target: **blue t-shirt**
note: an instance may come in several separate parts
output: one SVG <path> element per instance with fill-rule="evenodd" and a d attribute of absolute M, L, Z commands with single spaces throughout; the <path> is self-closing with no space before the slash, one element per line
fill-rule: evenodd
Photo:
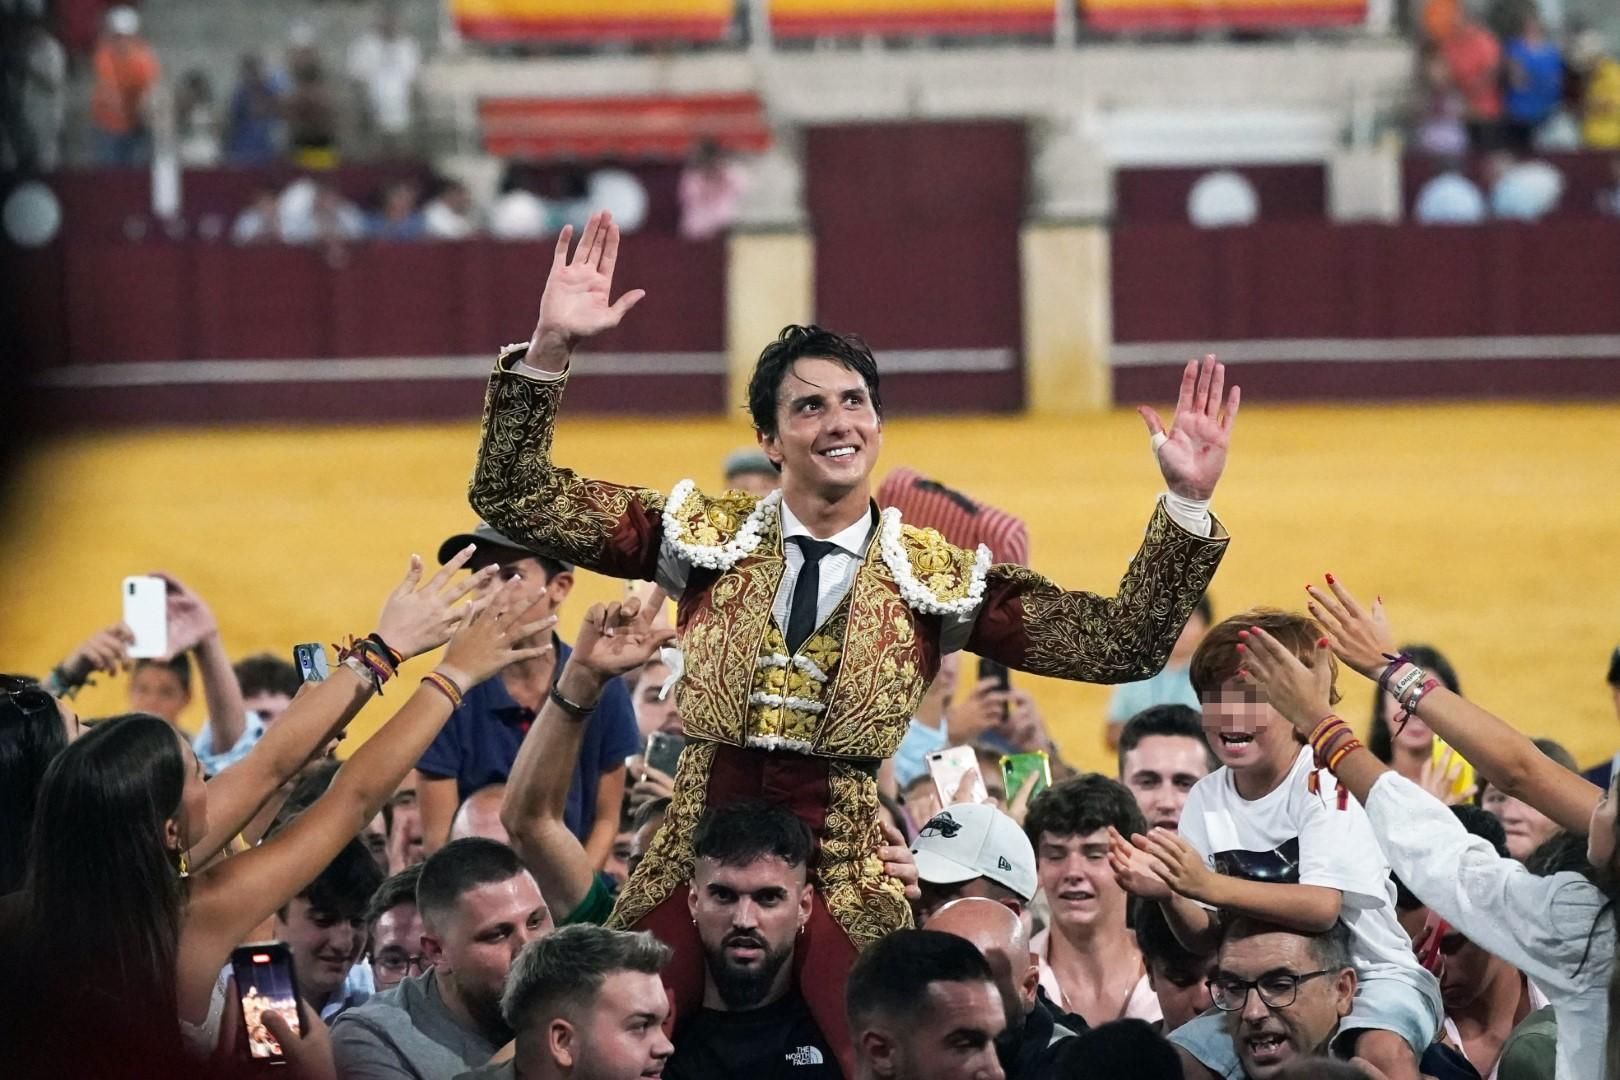
<path fill-rule="evenodd" d="M 498 675 L 472 688 L 419 761 L 416 768 L 427 777 L 456 779 L 461 800 L 485 786 L 506 781 L 525 734 L 535 715 L 512 698 Z M 625 759 L 639 750 L 638 731 L 629 696 L 620 678 L 608 680 L 588 724 L 565 808 L 565 824 L 583 842 L 594 824 L 597 791 L 601 775 L 623 767 Z M 556 659 L 553 681 L 560 675 L 572 648 L 555 637 Z"/>
<path fill-rule="evenodd" d="M 1563 62 L 1558 46 L 1549 42 L 1532 43 L 1517 39 L 1508 43 L 1505 51 L 1508 59 L 1516 63 L 1523 72 L 1524 86 L 1518 86 L 1510 79 L 1503 99 L 1505 111 L 1512 120 L 1528 124 L 1538 124 L 1549 117 L 1561 102 L 1563 83 Z"/>

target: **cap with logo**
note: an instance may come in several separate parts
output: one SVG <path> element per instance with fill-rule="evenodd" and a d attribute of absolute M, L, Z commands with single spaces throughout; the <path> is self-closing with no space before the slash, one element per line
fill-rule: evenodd
<path fill-rule="evenodd" d="M 571 563 L 536 552 L 522 542 L 511 539 L 481 520 L 471 532 L 453 535 L 441 543 L 437 558 L 442 565 L 470 543 L 476 546 L 476 551 L 467 565 L 467 569 L 476 570 L 517 553 L 519 557 L 534 557 L 560 568 L 551 572 L 571 572 L 575 569 Z"/>
<path fill-rule="evenodd" d="M 1027 901 L 1033 898 L 1038 886 L 1034 848 L 1020 826 L 1009 816 L 990 805 L 965 803 L 944 808 L 923 826 L 912 848 L 921 881 L 937 884 L 954 884 L 983 876 L 1013 891 Z"/>

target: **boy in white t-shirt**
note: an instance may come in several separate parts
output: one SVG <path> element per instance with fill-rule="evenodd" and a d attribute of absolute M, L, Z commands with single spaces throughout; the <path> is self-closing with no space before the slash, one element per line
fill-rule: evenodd
<path fill-rule="evenodd" d="M 1418 962 L 1396 918 L 1390 871 L 1363 808 L 1324 770 L 1317 772 L 1311 751 L 1243 674 L 1241 632 L 1260 625 L 1309 664 L 1323 631 L 1305 615 L 1258 609 L 1230 618 L 1211 631 L 1193 658 L 1190 675 L 1202 702 L 1205 736 L 1223 766 L 1193 786 L 1181 816 L 1179 834 L 1159 828 L 1129 841 L 1115 833 L 1109 855 L 1120 882 L 1131 892 L 1158 901 L 1178 939 L 1195 954 L 1212 953 L 1218 945 L 1223 915 L 1243 915 L 1311 933 L 1326 931 L 1341 918 L 1350 929 L 1358 982 L 1353 1011 L 1341 1024 L 1334 1050 L 1366 1059 L 1393 1080 L 1418 1080 L 1417 1060 L 1440 1029 L 1442 1010 L 1438 982 Z M 1171 1041 L 1218 1078 L 1243 1076 L 1232 1038 L 1220 1014 L 1205 1014 L 1172 1033 Z"/>

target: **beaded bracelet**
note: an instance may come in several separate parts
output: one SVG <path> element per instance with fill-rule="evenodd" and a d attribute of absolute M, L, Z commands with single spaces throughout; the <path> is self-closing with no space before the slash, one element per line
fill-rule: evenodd
<path fill-rule="evenodd" d="M 445 695 L 449 700 L 453 709 L 457 708 L 462 702 L 464 695 L 460 687 L 449 677 L 436 670 L 430 672 L 423 676 L 422 683 L 433 687 Z"/>

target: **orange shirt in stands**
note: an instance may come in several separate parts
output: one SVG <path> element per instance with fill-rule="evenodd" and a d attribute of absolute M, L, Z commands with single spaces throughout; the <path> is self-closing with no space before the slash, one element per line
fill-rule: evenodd
<path fill-rule="evenodd" d="M 113 134 L 126 134 L 143 126 L 142 109 L 146 96 L 159 77 L 161 68 L 155 54 L 145 42 L 135 38 L 118 37 L 102 41 L 92 58 L 95 77 L 91 106 L 92 121 L 96 129 Z"/>

